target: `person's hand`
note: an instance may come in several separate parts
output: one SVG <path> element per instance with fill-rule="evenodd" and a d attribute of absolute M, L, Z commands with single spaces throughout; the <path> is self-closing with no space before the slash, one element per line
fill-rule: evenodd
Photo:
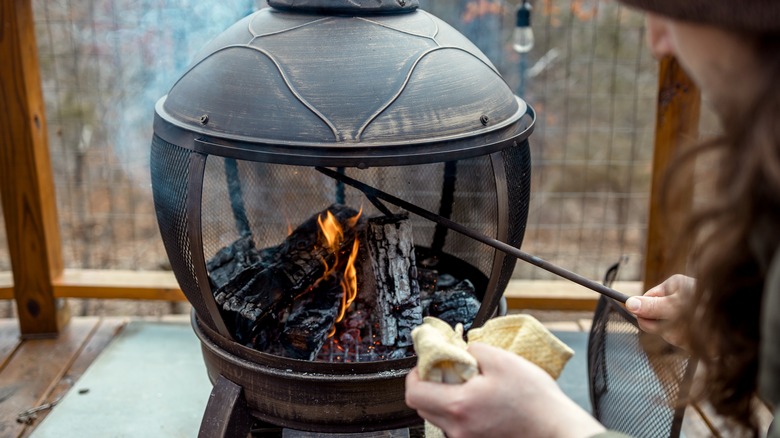
<path fill-rule="evenodd" d="M 469 346 L 469 352 L 478 360 L 480 373 L 465 383 L 453 385 L 421 381 L 416 367 L 408 374 L 406 381 L 406 403 L 424 418 L 445 431 L 449 438 L 484 437 L 542 436 L 547 437 L 588 437 L 605 430 L 594 418 L 565 395 L 553 379 L 539 367 L 517 355 L 485 344 L 476 343 Z"/>
<path fill-rule="evenodd" d="M 669 329 L 668 322 L 676 317 L 679 311 L 681 301 L 693 293 L 696 279 L 678 274 L 672 276 L 659 285 L 650 289 L 642 296 L 628 298 L 626 302 L 626 309 L 635 315 L 641 329 L 647 332 L 660 335 L 668 342 L 679 347 L 684 346 L 680 335 Z"/>

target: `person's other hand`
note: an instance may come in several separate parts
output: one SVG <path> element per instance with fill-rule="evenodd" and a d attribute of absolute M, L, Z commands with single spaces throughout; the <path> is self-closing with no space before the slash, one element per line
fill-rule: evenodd
<path fill-rule="evenodd" d="M 677 333 L 669 329 L 668 322 L 676 317 L 679 310 L 682 299 L 692 294 L 695 287 L 695 279 L 684 275 L 676 274 L 649 290 L 642 296 L 628 298 L 626 302 L 626 309 L 635 315 L 641 329 L 649 333 L 659 334 L 668 342 L 677 346 L 682 346 L 682 341 Z"/>
<path fill-rule="evenodd" d="M 542 369 L 518 355 L 484 344 L 475 343 L 469 346 L 469 351 L 478 361 L 481 373 L 464 383 L 452 385 L 421 381 L 416 367 L 411 371 L 406 380 L 406 403 L 423 417 L 446 432 L 448 438 L 479 437 L 548 436 L 553 437 L 587 437 L 603 431 L 603 427 L 590 415 L 565 395 L 554 380 Z"/>

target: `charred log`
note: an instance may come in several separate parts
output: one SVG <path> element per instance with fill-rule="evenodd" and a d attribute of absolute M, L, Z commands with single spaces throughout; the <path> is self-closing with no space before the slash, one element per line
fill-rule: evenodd
<path fill-rule="evenodd" d="M 423 315 L 437 316 L 454 326 L 459 322 L 469 328 L 480 306 L 474 287 L 469 280 L 461 281 L 448 273 L 447 264 L 434 257 L 416 261 L 410 221 L 407 214 L 381 217 L 359 222 L 355 227 L 346 225 L 358 212 L 345 206 L 334 205 L 305 221 L 279 245 L 258 250 L 251 235 L 243 236 L 218 252 L 206 263 L 215 298 L 222 310 L 223 318 L 238 342 L 258 350 L 280 356 L 306 360 L 353 361 L 396 359 L 412 354 L 411 330 L 421 323 Z M 344 319 L 339 322 L 343 291 L 339 280 L 358 233 L 360 244 L 357 267 L 359 295 Z M 329 210 L 344 231 L 344 238 L 336 252 L 322 244 L 318 217 Z M 326 275 L 326 265 L 334 269 Z M 329 336 L 330 330 L 336 330 L 335 336 Z"/>
<path fill-rule="evenodd" d="M 319 242 L 319 229 L 317 218 L 329 211 L 344 230 L 344 237 L 338 252 L 349 252 L 359 227 L 346 227 L 347 221 L 357 215 L 357 211 L 345 206 L 334 204 L 324 211 L 311 217 L 294 230 L 279 246 L 262 250 L 257 257 L 251 256 L 252 250 L 223 249 L 209 263 L 218 268 L 218 282 L 211 278 L 216 286 L 213 293 L 216 301 L 221 306 L 226 323 L 232 328 L 238 341 L 265 344 L 258 341 L 257 337 L 270 337 L 261 333 L 266 327 L 285 322 L 294 298 L 309 290 L 325 271 L 325 264 L 333 265 L 337 253 Z M 249 248 L 243 238 L 235 242 L 242 248 Z M 242 260 L 256 261 L 248 267 Z"/>
<path fill-rule="evenodd" d="M 412 345 L 411 330 L 422 322 L 422 312 L 411 227 L 407 213 L 370 219 L 367 228 L 367 244 L 376 286 L 376 315 L 379 319 L 380 341 L 383 345 L 403 347 Z"/>
<path fill-rule="evenodd" d="M 420 299 L 423 316 L 429 316 L 429 308 L 434 297 L 437 291 L 437 284 L 439 275 L 438 271 L 418 266 L 417 270 L 418 278 L 418 283 L 420 291 Z"/>
<path fill-rule="evenodd" d="M 334 276 L 327 281 L 322 281 L 315 289 L 294 301 L 289 316 L 286 321 L 280 337 L 279 347 L 283 350 L 281 355 L 292 358 L 306 360 L 314 360 L 325 341 L 337 318 L 343 293 L 340 283 Z"/>
<path fill-rule="evenodd" d="M 208 261 L 206 265 L 212 285 L 212 289 L 223 287 L 241 272 L 252 267 L 262 263 L 262 258 L 260 253 L 257 249 L 251 235 L 240 238 L 231 244 L 218 251 L 213 258 Z"/>
<path fill-rule="evenodd" d="M 480 303 L 476 295 L 476 290 L 470 280 L 463 280 L 451 287 L 437 291 L 434 295 L 427 310 L 429 315 L 444 320 L 454 327 L 458 323 L 462 323 L 466 331 L 470 328 L 479 309 Z"/>

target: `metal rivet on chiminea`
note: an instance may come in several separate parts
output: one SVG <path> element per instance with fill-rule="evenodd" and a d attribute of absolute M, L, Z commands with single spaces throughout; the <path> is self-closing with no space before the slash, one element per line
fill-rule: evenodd
<path fill-rule="evenodd" d="M 151 157 L 152 186 L 158 223 L 172 269 L 193 310 L 193 327 L 200 340 L 206 366 L 215 388 L 201 427 L 202 436 L 225 436 L 214 424 L 245 424 L 233 421 L 242 415 L 295 430 L 344 433 L 385 430 L 418 424 L 421 420 L 403 401 L 404 377 L 417 361 L 399 330 L 382 331 L 378 346 L 388 353 L 377 360 L 362 361 L 364 350 L 342 354 L 343 362 L 319 362 L 323 339 L 318 337 L 313 361 L 291 357 L 289 349 L 312 339 L 296 337 L 323 320 L 315 317 L 292 332 L 271 331 L 291 321 L 292 309 L 310 289 L 295 289 L 309 273 L 300 266 L 321 268 L 314 245 L 316 231 L 306 232 L 324 210 L 339 214 L 362 209 L 361 227 L 392 230 L 397 222 L 409 227 L 415 255 L 403 258 L 412 264 L 402 269 L 416 291 L 448 287 L 426 297 L 457 316 L 462 309 L 475 327 L 494 316 L 517 259 L 380 197 L 380 191 L 434 211 L 440 217 L 469 224 L 491 238 L 519 248 L 524 235 L 530 190 L 530 150 L 528 141 L 536 118 L 532 109 L 512 91 L 493 64 L 473 43 L 445 22 L 419 8 L 418 0 L 268 0 L 269 6 L 242 19 L 204 46 L 167 94 L 156 102 Z M 387 302 L 388 315 L 378 315 L 385 326 L 402 318 L 394 313 L 403 306 Z M 359 270 L 370 273 L 375 261 L 369 253 Z M 346 339 L 336 326 L 330 344 Z M 413 295 L 408 302 L 421 309 L 423 298 Z M 250 295 L 259 305 L 232 299 Z M 391 289 L 399 298 L 407 289 Z"/>

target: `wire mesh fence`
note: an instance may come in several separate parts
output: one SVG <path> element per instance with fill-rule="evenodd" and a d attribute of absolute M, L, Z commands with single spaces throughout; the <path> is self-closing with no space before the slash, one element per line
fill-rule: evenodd
<path fill-rule="evenodd" d="M 622 281 L 640 278 L 648 203 L 657 76 L 655 64 L 643 45 L 643 18 L 612 0 L 534 0 L 533 22 L 536 44 L 528 54 L 514 53 L 511 42 L 517 1 L 483 0 L 420 0 L 421 7 L 445 20 L 466 35 L 488 55 L 511 86 L 534 107 L 538 114 L 535 132 L 531 137 L 533 168 L 531 207 L 523 250 L 595 279 L 623 254 L 630 258 L 621 272 Z M 155 219 L 149 179 L 149 149 L 155 100 L 164 95 L 200 47 L 235 21 L 263 5 L 258 0 L 87 0 L 37 0 L 33 3 L 65 265 L 69 268 L 158 270 L 169 268 Z M 519 262 L 514 276 L 518 278 L 545 279 L 553 275 Z M 0 269 L 10 269 L 4 235 L 0 229 Z"/>
<path fill-rule="evenodd" d="M 532 139 L 533 173 L 532 202 L 524 250 L 592 278 L 600 278 L 604 270 L 623 255 L 628 256 L 628 262 L 620 273 L 623 280 L 638 280 L 641 274 L 650 180 L 657 75 L 655 62 L 644 47 L 644 24 L 641 16 L 611 1 L 536 1 L 532 20 L 536 43 L 528 55 L 513 53 L 508 35 L 514 23 L 504 18 L 499 47 L 485 52 L 503 55 L 497 62 L 506 78 L 538 112 L 537 126 Z M 524 278 L 552 278 L 550 274 L 521 264 L 514 275 Z M 483 34 L 476 42 L 486 39 Z"/>
<path fill-rule="evenodd" d="M 153 109 L 156 100 L 164 95 L 198 48 L 233 22 L 252 11 L 254 2 L 245 0 L 200 2 L 174 1 L 95 0 L 84 1 L 34 1 L 34 8 L 52 157 L 66 266 L 74 268 L 129 269 L 165 269 L 167 263 L 154 216 L 148 168 Z"/>

